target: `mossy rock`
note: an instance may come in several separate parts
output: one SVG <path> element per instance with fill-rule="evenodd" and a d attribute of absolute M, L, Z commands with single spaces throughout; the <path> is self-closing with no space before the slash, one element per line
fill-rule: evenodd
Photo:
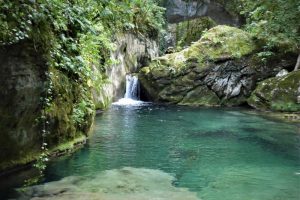
<path fill-rule="evenodd" d="M 295 71 L 288 74 L 282 77 L 276 77 L 265 80 L 259 83 L 257 87 L 253 92 L 248 100 L 248 104 L 258 109 L 263 110 L 281 111 L 290 112 L 300 112 L 300 105 L 297 101 L 297 96 L 299 96 L 300 80 L 300 71 Z"/>
<path fill-rule="evenodd" d="M 220 100 L 216 94 L 205 86 L 200 86 L 196 88 L 188 93 L 187 94 L 181 102 L 179 102 L 179 105 L 199 106 L 219 106 L 220 104 Z"/>
<path fill-rule="evenodd" d="M 185 57 L 190 59 L 193 58 L 197 58 L 199 62 L 214 61 L 212 62 L 228 59 L 240 58 L 244 56 L 248 55 L 252 53 L 256 50 L 256 46 L 249 34 L 242 30 L 237 28 L 223 25 L 219 25 L 211 29 L 204 34 L 200 40 L 192 45 L 188 50 L 184 52 Z"/>
<path fill-rule="evenodd" d="M 242 30 L 237 28 L 224 25 L 219 25 L 207 31 L 201 38 L 201 39 L 194 43 L 189 47 L 179 52 L 168 54 L 164 56 L 160 57 L 155 60 L 155 64 L 151 63 L 149 68 L 157 70 L 159 68 L 167 69 L 171 69 L 176 72 L 177 71 L 185 68 L 190 60 L 194 60 L 198 62 L 199 66 L 203 67 L 207 66 L 207 62 L 216 62 L 229 59 L 241 58 L 252 53 L 256 50 L 256 46 L 249 34 Z"/>
<path fill-rule="evenodd" d="M 199 40 L 204 33 L 204 32 L 213 27 L 217 25 L 211 18 L 207 17 L 200 17 L 202 18 L 198 18 L 185 21 L 181 22 L 176 25 L 176 47 L 177 49 L 181 49 L 186 46 L 188 46 L 193 42 L 195 42 Z"/>
<path fill-rule="evenodd" d="M 250 76 L 254 70 L 245 69 L 248 65 L 246 61 L 256 50 L 255 44 L 249 34 L 244 31 L 237 28 L 223 25 L 219 25 L 211 29 L 204 33 L 201 39 L 194 43 L 189 47 L 181 51 L 163 56 L 155 59 L 147 66 L 141 69 L 139 73 L 139 78 L 144 88 L 152 98 L 152 100 L 174 103 L 198 105 L 219 105 L 223 104 L 230 105 L 239 105 L 245 102 L 246 97 L 236 97 L 232 100 L 230 95 L 222 95 L 225 92 L 215 91 L 219 89 L 212 87 L 215 82 L 221 79 L 224 80 L 224 87 L 219 87 L 232 89 L 238 86 L 231 84 L 240 84 L 239 91 L 243 90 L 240 83 L 235 83 L 241 80 L 251 82 L 252 78 L 246 79 L 242 74 L 243 72 L 246 76 Z M 235 96 L 251 94 L 249 92 L 240 92 Z M 207 97 L 198 95 L 196 91 L 204 93 Z M 237 77 L 237 81 L 229 77 Z M 211 79 L 210 83 L 207 79 Z M 227 83 L 230 79 L 231 83 Z M 206 79 L 207 75 L 210 77 Z M 224 100 L 221 98 L 228 98 Z M 197 89 L 193 91 L 196 87 Z"/>

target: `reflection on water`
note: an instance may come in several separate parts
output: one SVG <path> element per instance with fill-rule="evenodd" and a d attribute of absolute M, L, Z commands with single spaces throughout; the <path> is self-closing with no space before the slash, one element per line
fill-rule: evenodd
<path fill-rule="evenodd" d="M 58 193 L 61 199 L 81 197 L 89 194 L 89 199 L 99 199 L 99 194 L 104 199 L 154 199 L 165 198 L 164 194 L 173 195 L 171 199 L 193 199 L 198 198 L 204 200 L 270 200 L 279 199 L 300 200 L 300 142 L 299 125 L 283 123 L 269 120 L 255 115 L 246 114 L 239 109 L 216 109 L 177 107 L 151 106 L 135 107 L 127 107 L 114 106 L 108 111 L 96 117 L 94 134 L 85 147 L 71 156 L 58 159 L 50 164 L 46 172 L 46 185 L 34 187 L 27 191 L 27 196 L 32 196 L 34 190 L 38 194 L 49 194 Z M 124 170 L 131 172 L 124 174 Z M 134 192 L 125 193 L 130 190 Z"/>

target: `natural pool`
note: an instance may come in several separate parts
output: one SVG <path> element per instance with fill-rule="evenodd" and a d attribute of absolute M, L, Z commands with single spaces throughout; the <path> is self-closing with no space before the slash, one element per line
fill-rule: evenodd
<path fill-rule="evenodd" d="M 58 159 L 50 164 L 46 172 L 46 182 L 57 181 L 40 186 L 33 187 L 26 191 L 22 198 L 38 197 L 34 199 L 89 199 L 112 200 L 160 200 L 164 199 L 183 200 L 300 200 L 300 140 L 299 125 L 280 122 L 267 119 L 260 116 L 248 114 L 242 109 L 197 108 L 151 105 L 146 106 L 114 106 L 109 110 L 96 117 L 94 133 L 84 148 L 70 156 Z"/>

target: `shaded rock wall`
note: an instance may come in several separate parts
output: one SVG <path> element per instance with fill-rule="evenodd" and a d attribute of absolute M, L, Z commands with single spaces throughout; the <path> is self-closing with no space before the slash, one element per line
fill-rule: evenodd
<path fill-rule="evenodd" d="M 28 41 L 13 45 L 0 47 L 0 68 L 1 72 L 0 109 L 0 125 L 1 129 L 0 136 L 0 171 L 19 165 L 28 163 L 36 159 L 40 153 L 42 142 L 42 125 L 39 121 L 42 115 L 42 98 L 44 98 L 47 90 L 50 89 L 49 82 L 51 80 L 52 99 L 49 104 L 46 110 L 46 117 L 48 122 L 45 126 L 48 131 L 46 141 L 50 149 L 55 147 L 61 144 L 72 140 L 83 135 L 87 135 L 92 123 L 94 116 L 94 108 L 88 106 L 93 105 L 85 102 L 92 102 L 92 95 L 86 84 L 79 81 L 65 72 L 47 66 L 46 62 L 43 58 L 43 53 L 34 47 L 33 42 Z"/>
<path fill-rule="evenodd" d="M 204 0 L 167 0 L 165 4 L 166 10 L 166 15 L 168 23 L 167 28 L 167 32 L 164 38 L 165 42 L 165 49 L 175 48 L 177 50 L 188 45 L 192 42 L 197 41 L 201 36 L 203 31 L 217 25 L 241 26 L 242 22 L 241 17 L 232 11 L 232 7 L 236 7 L 232 1 Z"/>
<path fill-rule="evenodd" d="M 0 171 L 5 161 L 11 161 L 15 159 L 25 159 L 38 150 L 41 144 L 36 120 L 40 114 L 40 98 L 43 92 L 45 77 L 45 62 L 39 54 L 34 48 L 32 44 L 28 42 L 24 42 L 22 43 L 10 46 L 4 46 L 0 47 L 0 88 L 0 126 L 1 130 L 0 135 Z"/>

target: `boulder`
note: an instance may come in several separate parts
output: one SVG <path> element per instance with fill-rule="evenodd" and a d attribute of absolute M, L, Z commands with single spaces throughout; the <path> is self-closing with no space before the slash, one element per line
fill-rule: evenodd
<path fill-rule="evenodd" d="M 155 101 L 197 106 L 202 105 L 209 106 L 224 105 L 231 106 L 244 104 L 254 89 L 257 82 L 269 77 L 275 76 L 281 69 L 290 64 L 282 61 L 281 58 L 275 58 L 278 60 L 269 61 L 264 65 L 254 53 L 258 50 L 255 43 L 247 33 L 237 28 L 223 25 L 219 25 L 209 30 L 203 35 L 201 39 L 194 43 L 189 47 L 181 51 L 156 58 L 148 66 L 141 69 L 139 73 L 139 78 L 147 97 L 151 100 Z M 278 64 L 274 67 L 274 63 Z"/>
<path fill-rule="evenodd" d="M 277 73 L 276 77 L 280 77 L 284 76 L 288 74 L 288 71 L 286 69 L 282 69 L 281 71 Z"/>
<path fill-rule="evenodd" d="M 300 71 L 295 71 L 287 74 L 283 76 L 281 76 L 270 78 L 259 83 L 257 87 L 253 92 L 248 100 L 249 105 L 255 108 L 262 110 L 282 111 L 289 112 L 293 112 L 300 111 L 300 104 L 297 100 L 299 94 L 298 89 L 300 86 Z"/>

